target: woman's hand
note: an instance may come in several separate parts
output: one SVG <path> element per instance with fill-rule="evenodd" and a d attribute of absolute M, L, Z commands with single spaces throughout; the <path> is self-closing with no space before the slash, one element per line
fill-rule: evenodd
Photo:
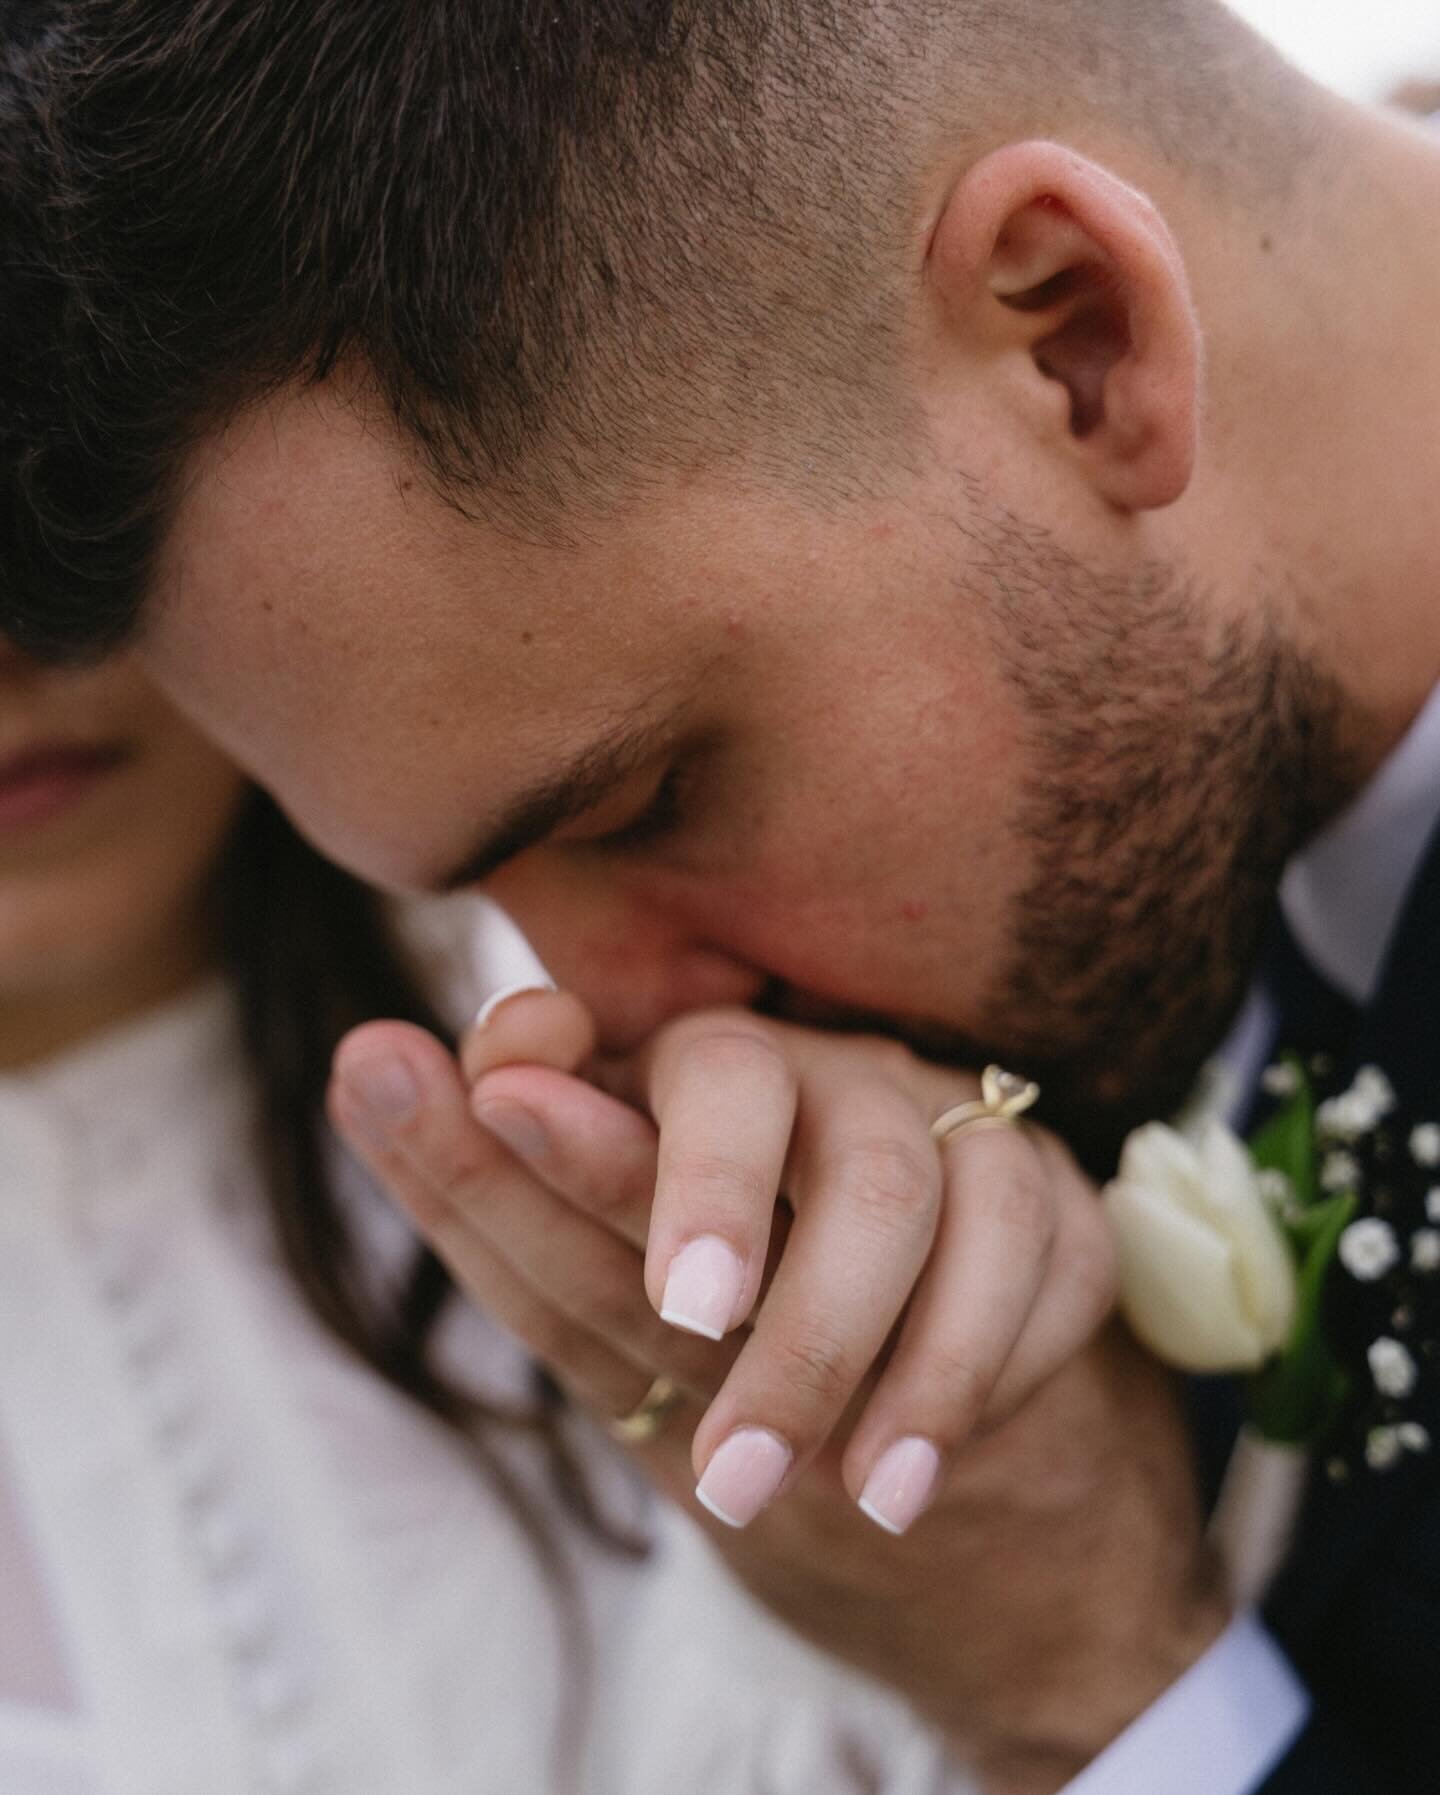
<path fill-rule="evenodd" d="M 902 1533 L 934 1497 L 945 1467 L 976 1428 L 994 1426 L 1081 1348 L 1109 1313 L 1115 1290 L 1108 1236 L 1093 1190 L 1055 1139 L 1030 1127 L 964 1131 L 937 1149 L 929 1125 L 944 1109 L 977 1093 L 974 1079 L 929 1065 L 887 1041 L 821 1034 L 730 1011 L 695 1014 L 666 1027 L 631 1061 L 594 1068 L 589 1017 L 568 994 L 515 994 L 469 1035 L 462 1051 L 471 1112 L 546 1189 L 550 1202 L 529 1199 L 528 1243 L 509 1239 L 512 1268 L 617 1361 L 599 1389 L 594 1344 L 557 1359 L 554 1337 L 526 1339 L 576 1391 L 612 1413 L 631 1391 L 618 1364 L 671 1376 L 711 1400 L 692 1441 L 699 1499 L 723 1521 L 744 1526 L 795 1480 L 828 1440 L 843 1444 L 840 1473 L 849 1495 L 882 1527 Z M 415 1189 L 415 1160 L 391 1153 L 376 1169 L 434 1227 L 432 1195 Z M 596 1224 L 583 1252 L 556 1253 L 565 1231 L 554 1200 Z M 663 1322 L 691 1337 L 732 1342 L 729 1352 L 707 1354 L 661 1331 Z M 652 1315 L 637 1315 L 640 1252 Z M 504 1199 L 477 1189 L 474 1201 L 493 1213 Z M 584 1066 L 607 1090 L 572 1075 Z"/>

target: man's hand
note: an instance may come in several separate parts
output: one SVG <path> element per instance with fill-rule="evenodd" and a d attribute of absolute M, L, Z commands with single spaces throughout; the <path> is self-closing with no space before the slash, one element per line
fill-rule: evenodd
<path fill-rule="evenodd" d="M 1081 1351 L 1109 1310 L 1114 1280 L 1095 1196 L 1056 1142 L 1035 1130 L 974 1132 L 936 1151 L 928 1121 L 974 1086 L 887 1043 L 823 1036 L 730 1013 L 685 1018 L 605 1078 L 648 1115 L 570 1074 L 591 1056 L 589 1018 L 571 997 L 534 995 L 510 1002 L 465 1048 L 469 1092 L 439 1043 L 401 1025 L 378 1024 L 351 1037 L 338 1059 L 333 1115 L 480 1303 L 522 1338 L 581 1399 L 608 1416 L 629 1412 L 659 1373 L 677 1380 L 694 1402 L 640 1458 L 659 1488 L 688 1504 L 696 1474 L 707 1506 L 732 1523 L 763 1519 L 718 1541 L 741 1578 L 802 1633 L 902 1689 L 1001 1790 L 1057 1788 L 1183 1670 L 1224 1624 L 1205 1575 L 1184 1436 L 1165 1379 L 1118 1338 Z M 934 1507 L 903 1543 L 888 1539 L 856 1509 L 898 1531 Z M 378 1070 L 389 1075 L 388 1104 L 361 1095 Z"/>

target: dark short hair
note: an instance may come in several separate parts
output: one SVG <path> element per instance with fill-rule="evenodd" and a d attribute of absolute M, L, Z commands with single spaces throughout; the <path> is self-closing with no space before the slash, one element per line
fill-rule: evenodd
<path fill-rule="evenodd" d="M 531 530 L 553 526 L 563 504 L 613 500 L 617 481 L 705 457 L 762 414 L 810 417 L 811 460 L 829 455 L 876 384 L 891 332 L 888 309 L 861 282 L 836 190 L 848 184 L 862 120 L 818 79 L 867 0 L 304 0 L 80 0 L 51 59 L 47 135 L 52 173 L 42 252 L 68 295 L 51 359 L 50 417 L 28 408 L 35 439 L 23 449 L 6 557 L 3 624 L 35 653 L 64 654 L 112 644 L 131 629 L 182 446 L 261 393 L 349 369 L 377 394 L 447 494 Z M 886 108 L 891 85 L 877 65 L 869 114 Z"/>
<path fill-rule="evenodd" d="M 1268 162 L 1255 146 L 1283 112 L 1245 88 L 1258 47 L 1215 0 L 1143 0 L 1073 0 L 263 0 L 75 0 L 46 59 L 45 200 L 24 248 L 47 292 L 13 343 L 17 374 L 0 399 L 25 421 L 8 442 L 0 542 L 0 625 L 37 654 L 83 654 L 122 640 L 133 628 L 188 445 L 267 392 L 340 373 L 379 400 L 450 501 L 526 533 L 559 537 L 585 505 L 602 511 L 675 469 L 743 456 L 751 476 L 824 492 L 875 484 L 906 435 L 897 366 L 906 326 L 904 276 L 916 260 L 919 167 L 944 133 L 1055 129 L 1100 107 L 1148 125 L 1163 153 L 1184 164 Z"/>

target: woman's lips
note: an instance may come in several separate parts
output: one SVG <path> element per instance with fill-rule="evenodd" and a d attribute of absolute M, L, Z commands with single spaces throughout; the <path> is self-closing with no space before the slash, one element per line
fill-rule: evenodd
<path fill-rule="evenodd" d="M 45 744 L 18 754 L 0 764 L 0 831 L 16 830 L 46 823 L 80 802 L 105 777 L 130 757 L 127 749 L 114 745 Z"/>

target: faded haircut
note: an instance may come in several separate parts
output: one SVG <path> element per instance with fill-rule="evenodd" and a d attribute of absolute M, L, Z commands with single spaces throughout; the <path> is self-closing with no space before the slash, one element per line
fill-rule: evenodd
<path fill-rule="evenodd" d="M 294 383 L 345 379 L 359 400 L 382 407 L 450 502 L 507 527 L 554 540 L 674 471 L 730 459 L 754 478 L 799 487 L 822 499 L 879 482 L 899 461 L 911 422 L 899 398 L 924 165 L 945 149 L 1110 115 L 1176 163 L 1222 179 L 1293 162 L 1282 66 L 1212 0 L 393 0 L 76 0 L 46 61 L 44 213 L 29 240 L 4 252 L 65 303 L 37 307 L 0 383 L 0 405 L 25 424 L 7 433 L 0 516 L 0 626 L 37 654 L 72 657 L 108 648 L 133 632 L 188 447 L 267 394 Z"/>

